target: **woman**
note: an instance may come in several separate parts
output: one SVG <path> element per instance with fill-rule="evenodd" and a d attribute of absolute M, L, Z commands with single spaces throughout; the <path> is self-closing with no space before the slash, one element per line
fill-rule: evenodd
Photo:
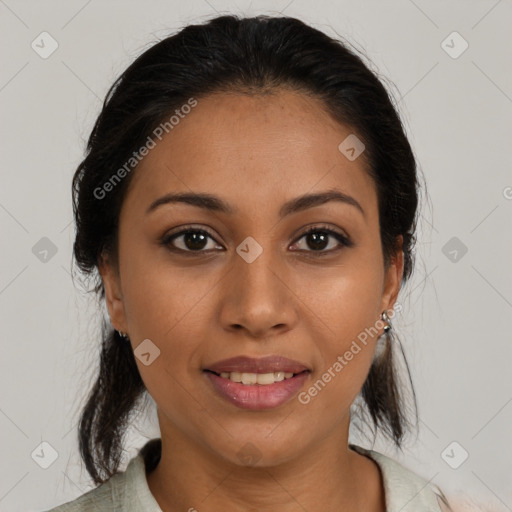
<path fill-rule="evenodd" d="M 291 510 L 437 511 L 450 509 L 440 489 L 385 455 L 347 442 L 357 397 L 362 400 L 371 428 L 382 430 L 399 448 L 408 428 L 405 396 L 395 374 L 393 329 L 391 323 L 400 289 L 412 272 L 419 189 L 415 160 L 397 113 L 382 83 L 348 47 L 294 18 L 221 16 L 202 25 L 193 25 L 151 47 L 128 68 L 111 88 L 89 140 L 87 153 L 73 180 L 76 235 L 74 254 L 80 270 L 97 277 L 95 289 L 108 308 L 111 324 L 105 327 L 99 375 L 83 411 L 79 427 L 80 450 L 88 472 L 99 487 L 54 511 L 110 510 L 203 511 Z M 149 395 L 156 401 L 161 438 L 149 441 L 119 474 L 123 436 L 136 403 Z"/>

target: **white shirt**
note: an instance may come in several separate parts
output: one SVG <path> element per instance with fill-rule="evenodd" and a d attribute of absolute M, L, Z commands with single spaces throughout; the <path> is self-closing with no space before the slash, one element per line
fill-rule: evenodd
<path fill-rule="evenodd" d="M 157 502 L 151 493 L 147 483 L 146 474 L 146 464 L 150 464 L 151 470 L 157 464 L 161 447 L 159 439 L 154 439 L 147 442 L 139 452 L 137 456 L 131 459 L 125 471 L 114 475 L 105 483 L 70 502 L 51 509 L 46 512 L 162 512 Z M 449 510 L 446 499 L 438 487 L 432 484 L 391 458 L 372 450 L 349 444 L 351 449 L 374 460 L 378 465 L 382 473 L 385 497 L 386 512 L 442 512 Z"/>

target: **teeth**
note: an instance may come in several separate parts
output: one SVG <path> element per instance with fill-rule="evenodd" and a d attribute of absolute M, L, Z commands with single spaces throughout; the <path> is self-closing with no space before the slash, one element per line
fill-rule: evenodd
<path fill-rule="evenodd" d="M 293 372 L 278 372 L 261 374 L 251 373 L 229 372 L 221 372 L 221 377 L 246 385 L 252 385 L 256 384 L 265 385 L 271 384 L 293 377 Z"/>

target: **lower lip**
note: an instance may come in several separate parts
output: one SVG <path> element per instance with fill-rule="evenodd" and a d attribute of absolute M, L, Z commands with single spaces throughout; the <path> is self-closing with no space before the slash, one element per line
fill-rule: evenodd
<path fill-rule="evenodd" d="M 210 372 L 204 372 L 207 376 L 217 392 L 224 398 L 233 404 L 241 408 L 254 410 L 275 408 L 283 404 L 292 398 L 303 387 L 304 383 L 308 377 L 309 372 L 305 371 L 291 378 L 271 384 L 265 385 L 247 385 L 224 378 Z"/>

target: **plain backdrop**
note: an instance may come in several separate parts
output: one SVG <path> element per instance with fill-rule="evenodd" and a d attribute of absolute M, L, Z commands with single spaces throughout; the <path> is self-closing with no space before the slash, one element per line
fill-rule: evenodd
<path fill-rule="evenodd" d="M 30 1 L 0 0 L 0 82 L 1 136 L 0 241 L 1 387 L 0 410 L 0 509 L 6 512 L 43 510 L 75 498 L 93 487 L 79 459 L 76 432 L 79 411 L 94 375 L 98 354 L 98 319 L 102 312 L 71 277 L 71 257 L 74 232 L 71 205 L 71 179 L 108 88 L 125 67 L 150 44 L 192 22 L 203 22 L 219 13 L 293 15 L 333 36 L 341 36 L 365 51 L 380 74 L 390 79 L 406 128 L 428 186 L 428 200 L 423 197 L 415 274 L 398 300 L 405 307 L 394 321 L 410 363 L 419 405 L 419 431 L 400 453 L 380 437 L 374 446 L 353 431 L 353 441 L 386 453 L 442 488 L 449 497 L 461 492 L 503 511 L 512 510 L 512 340 L 510 325 L 512 317 L 512 122 L 512 4 L 509 0 L 453 1 L 411 0 L 379 1 L 317 0 L 233 1 L 215 0 L 167 1 Z M 159 435 L 153 408 L 136 422 L 127 437 L 125 465 L 147 438 Z"/>

